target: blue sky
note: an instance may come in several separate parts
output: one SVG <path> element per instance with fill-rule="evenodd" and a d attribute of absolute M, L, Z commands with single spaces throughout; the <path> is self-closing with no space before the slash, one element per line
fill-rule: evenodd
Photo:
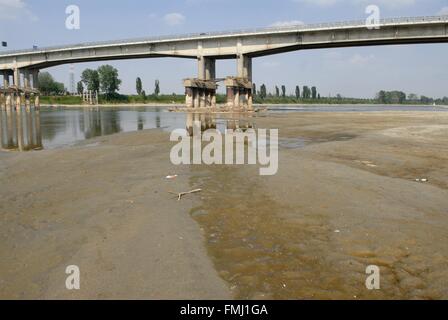
<path fill-rule="evenodd" d="M 50 0 L 0 0 L 0 41 L 8 41 L 9 49 L 29 48 L 34 45 L 45 46 L 92 41 L 195 32 L 215 31 L 268 26 L 275 24 L 326 22 L 366 19 L 365 9 L 368 4 L 376 4 L 381 8 L 381 17 L 423 16 L 427 15 L 448 14 L 448 0 L 227 0 L 181 0 L 147 1 L 129 0 L 125 1 L 87 0 L 72 1 Z M 381 89 L 395 89 L 434 97 L 448 96 L 448 44 L 351 48 L 301 51 L 254 59 L 254 81 L 259 85 L 264 82 L 271 92 L 276 85 L 286 85 L 288 92 L 293 92 L 295 85 L 315 85 L 323 96 L 340 94 L 357 97 L 371 97 Z M 152 92 L 155 79 L 160 79 L 162 93 L 183 93 L 182 79 L 196 76 L 197 69 L 195 61 L 165 58 L 107 62 L 119 70 L 120 77 L 123 81 L 121 93 L 135 93 L 135 77 L 141 76 L 146 92 Z M 73 4 L 80 7 L 81 23 L 79 31 L 65 29 L 66 7 Z M 217 77 L 224 77 L 236 74 L 236 65 L 233 60 L 217 62 Z M 68 88 L 69 76 L 69 65 L 47 69 L 59 81 L 64 82 Z M 98 67 L 96 63 L 75 64 L 76 81 L 83 69 Z"/>

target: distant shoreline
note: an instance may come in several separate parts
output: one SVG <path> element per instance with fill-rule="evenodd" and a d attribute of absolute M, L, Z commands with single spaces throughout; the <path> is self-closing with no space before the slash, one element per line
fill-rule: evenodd
<path fill-rule="evenodd" d="M 145 107 L 176 108 L 180 108 L 185 107 L 185 104 L 159 103 L 147 103 L 143 104 L 129 103 L 123 103 L 119 104 L 100 104 L 96 105 L 76 104 L 41 104 L 41 107 L 45 107 L 54 108 L 58 107 L 71 108 L 97 108 L 95 107 L 116 108 L 127 107 L 134 108 Z M 300 107 L 329 106 L 327 107 L 334 106 L 372 106 L 379 107 L 383 106 L 412 107 L 433 107 L 435 105 L 415 104 L 351 104 L 347 103 L 335 104 L 322 103 L 308 104 L 288 104 L 286 103 L 282 104 L 254 104 L 254 107 Z M 448 105 L 436 105 L 435 107 L 448 108 Z M 218 104 L 218 107 L 225 106 L 222 104 Z"/>

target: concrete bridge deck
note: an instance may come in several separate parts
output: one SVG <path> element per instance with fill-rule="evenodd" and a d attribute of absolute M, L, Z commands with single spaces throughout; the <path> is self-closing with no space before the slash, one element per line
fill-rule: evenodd
<path fill-rule="evenodd" d="M 237 59 L 236 80 L 228 80 L 228 104 L 239 104 L 240 97 L 244 97 L 243 105 L 251 102 L 250 84 L 252 77 L 252 58 L 268 55 L 298 50 L 358 46 L 434 43 L 448 42 L 448 16 L 433 16 L 431 17 L 418 17 L 382 19 L 376 28 L 368 27 L 365 21 L 358 21 L 301 25 L 287 27 L 239 30 L 235 31 L 193 34 L 78 44 L 62 46 L 4 52 L 0 54 L 0 74 L 3 74 L 5 87 L 9 86 L 11 75 L 15 85 L 20 87 L 22 77 L 25 87 L 31 86 L 31 76 L 34 87 L 36 73 L 41 69 L 64 64 L 96 61 L 145 58 L 168 57 L 198 59 L 198 80 L 213 81 L 215 77 L 215 60 L 220 59 Z M 186 103 L 193 107 L 211 105 L 209 99 L 213 99 L 215 89 L 212 84 L 190 85 L 198 81 L 186 81 L 187 95 Z M 246 83 L 240 87 L 238 83 Z M 201 97 L 195 97 L 196 93 Z"/>

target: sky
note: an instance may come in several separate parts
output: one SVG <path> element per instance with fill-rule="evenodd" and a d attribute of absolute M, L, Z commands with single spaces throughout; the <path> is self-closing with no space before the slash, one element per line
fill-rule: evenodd
<path fill-rule="evenodd" d="M 416 16 L 448 15 L 448 0 L 162 0 L 129 0 L 125 1 L 97 0 L 0 0 L 0 41 L 8 41 L 8 50 L 30 48 L 34 45 L 41 47 L 74 43 L 189 33 L 230 30 L 302 23 L 330 22 L 365 19 L 369 16 L 365 12 L 367 6 L 373 4 L 380 8 L 381 18 Z M 257 58 L 253 62 L 253 80 L 259 87 L 263 82 L 272 93 L 275 86 L 285 85 L 288 93 L 293 93 L 296 85 L 316 86 L 322 96 L 341 94 L 348 97 L 374 97 L 379 90 L 396 90 L 434 97 L 448 96 L 448 43 L 435 44 L 365 47 L 297 51 Z M 159 79 L 162 93 L 183 93 L 182 79 L 197 76 L 197 66 L 195 60 L 168 58 L 125 60 L 106 62 L 117 68 L 122 82 L 120 93 L 135 94 L 135 77 L 141 77 L 145 91 L 149 93 L 153 92 L 155 79 Z M 66 7 L 75 4 L 80 10 L 80 28 L 75 30 L 66 29 Z M 217 77 L 236 76 L 236 62 L 232 60 L 217 61 Z M 45 69 L 59 81 L 64 83 L 69 89 L 69 65 Z M 74 65 L 76 82 L 84 68 L 96 68 L 100 63 L 81 63 Z"/>

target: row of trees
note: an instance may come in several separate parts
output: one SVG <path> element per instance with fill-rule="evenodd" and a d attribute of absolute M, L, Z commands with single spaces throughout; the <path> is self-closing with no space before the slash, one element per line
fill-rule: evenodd
<path fill-rule="evenodd" d="M 257 96 L 263 99 L 274 96 L 277 97 L 287 98 L 286 87 L 287 86 L 283 85 L 281 87 L 275 86 L 275 90 L 274 94 L 267 92 L 266 85 L 262 83 L 258 92 L 255 82 L 253 85 L 253 92 L 254 96 Z M 318 94 L 317 89 L 314 85 L 310 88 L 309 86 L 303 86 L 302 91 L 299 86 L 295 86 L 295 98 L 298 99 L 302 98 L 303 99 L 320 99 L 320 94 Z M 289 95 L 292 96 L 294 95 Z"/>
<path fill-rule="evenodd" d="M 142 81 L 140 77 L 137 77 L 136 82 L 136 90 L 138 95 L 141 96 L 146 97 L 146 93 L 143 89 Z M 154 96 L 158 96 L 160 93 L 160 84 L 159 80 L 155 80 L 154 91 Z"/>
<path fill-rule="evenodd" d="M 50 73 L 46 72 L 40 72 L 38 78 L 38 88 L 40 92 L 44 95 L 58 95 L 65 94 L 66 90 L 63 83 L 58 82 L 54 80 L 53 76 Z"/>
<path fill-rule="evenodd" d="M 444 104 L 448 104 L 448 96 L 440 99 L 436 99 L 424 96 L 419 96 L 416 94 L 412 93 L 408 95 L 401 91 L 388 91 L 382 90 L 376 94 L 376 99 L 379 103 L 386 104 L 396 104 L 411 103 L 420 104 L 418 103 L 429 104 L 437 103 Z"/>
<path fill-rule="evenodd" d="M 91 91 L 99 91 L 103 93 L 107 96 L 111 96 L 116 95 L 119 89 L 122 82 L 118 76 L 118 70 L 110 65 L 101 65 L 97 70 L 90 69 L 86 69 L 82 72 L 81 77 L 81 81 L 78 82 L 77 87 L 77 92 L 81 94 L 84 90 L 84 88 Z"/>

